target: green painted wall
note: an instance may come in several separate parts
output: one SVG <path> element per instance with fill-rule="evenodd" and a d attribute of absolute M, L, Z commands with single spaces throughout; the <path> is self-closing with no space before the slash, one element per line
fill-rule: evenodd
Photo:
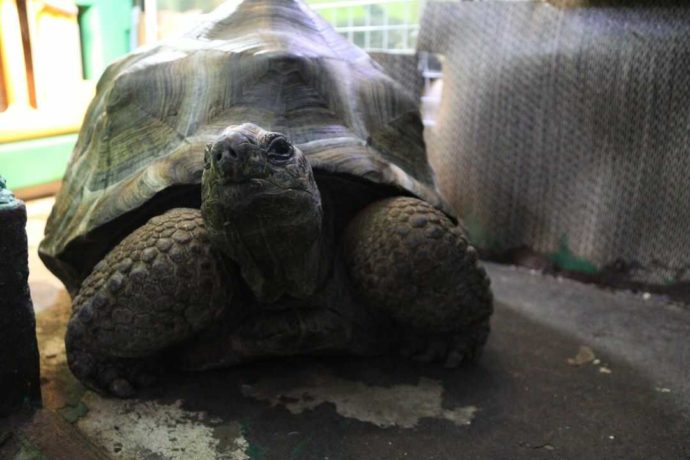
<path fill-rule="evenodd" d="M 67 164 L 77 139 L 77 133 L 58 136 L 10 143 L 0 144 L 0 174 L 7 179 L 7 188 L 15 191 L 19 189 L 48 183 L 62 179 Z"/>
<path fill-rule="evenodd" d="M 108 64 L 130 51 L 130 44 L 132 13 L 132 2 L 127 0 L 77 0 L 76 3 L 79 8 L 79 22 L 81 35 L 84 75 L 86 79 L 98 79 Z"/>

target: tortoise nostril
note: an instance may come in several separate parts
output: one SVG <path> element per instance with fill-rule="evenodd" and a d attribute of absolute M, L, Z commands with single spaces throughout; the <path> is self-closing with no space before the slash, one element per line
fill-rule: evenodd
<path fill-rule="evenodd" d="M 237 153 L 234 149 L 230 148 L 225 148 L 224 150 L 217 152 L 214 154 L 214 158 L 217 163 L 222 162 L 220 161 L 224 159 L 223 158 L 235 160 L 239 157 Z"/>

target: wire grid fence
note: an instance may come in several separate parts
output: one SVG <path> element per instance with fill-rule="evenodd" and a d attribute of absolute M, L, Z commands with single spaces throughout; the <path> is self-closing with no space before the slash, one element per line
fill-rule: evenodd
<path fill-rule="evenodd" d="M 442 78 L 440 62 L 432 55 L 426 52 L 416 53 L 416 49 L 423 12 L 427 2 L 423 0 L 310 0 L 308 4 L 333 26 L 342 35 L 352 43 L 369 52 L 374 59 L 382 65 L 389 75 L 400 82 L 421 104 L 424 124 L 431 127 L 434 123 L 434 112 L 440 101 L 440 92 L 431 86 Z"/>
<path fill-rule="evenodd" d="M 309 2 L 309 6 L 330 22 L 337 31 L 351 42 L 369 52 L 375 52 L 414 53 L 420 26 L 420 19 L 424 4 L 424 0 L 338 0 L 332 1 L 314 0 Z"/>

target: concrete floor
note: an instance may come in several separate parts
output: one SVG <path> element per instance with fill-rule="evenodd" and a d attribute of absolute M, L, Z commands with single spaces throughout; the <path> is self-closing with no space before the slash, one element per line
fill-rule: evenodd
<path fill-rule="evenodd" d="M 59 282 L 42 266 L 34 253 L 51 203 L 49 199 L 29 203 L 30 286 L 37 313 L 44 405 L 50 414 L 57 413 L 57 425 L 65 424 L 95 450 L 64 443 L 53 453 L 19 424 L 4 430 L 18 435 L 12 438 L 0 429 L 0 459 L 42 450 L 48 458 L 67 458 L 68 449 L 85 449 L 83 458 L 109 456 L 113 458 L 346 459 L 570 458 L 575 459 L 690 459 L 690 308 L 644 293 L 616 292 L 511 267 L 487 264 L 497 301 L 492 334 L 480 363 L 452 371 L 389 358 L 369 359 L 336 358 L 271 361 L 217 372 L 173 375 L 168 383 L 143 393 L 139 399 L 127 401 L 104 398 L 84 389 L 67 370 L 62 339 L 70 301 Z"/>
<path fill-rule="evenodd" d="M 36 313 L 40 312 L 44 309 L 53 306 L 64 289 L 62 284 L 43 264 L 38 255 L 38 246 L 43 237 L 44 230 L 46 222 L 52 208 L 54 202 L 54 198 L 50 197 L 31 201 L 27 203 L 27 232 L 29 251 L 29 260 L 30 274 L 29 281 L 32 299 Z"/>

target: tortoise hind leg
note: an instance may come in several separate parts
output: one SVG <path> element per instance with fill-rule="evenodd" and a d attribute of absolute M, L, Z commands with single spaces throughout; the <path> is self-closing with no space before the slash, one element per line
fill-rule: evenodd
<path fill-rule="evenodd" d="M 492 297 L 486 272 L 478 265 L 476 252 L 467 242 L 460 229 L 445 215 L 424 201 L 407 197 L 395 197 L 373 203 L 359 213 L 346 229 L 343 252 L 355 290 L 364 303 L 391 318 L 400 332 L 400 348 L 403 353 L 421 361 L 443 361 L 448 368 L 477 357 L 488 336 L 490 316 L 492 312 Z"/>
<path fill-rule="evenodd" d="M 232 292 L 232 278 L 223 264 L 212 255 L 200 212 L 195 209 L 178 208 L 153 218 L 122 241 L 97 265 L 83 283 L 73 302 L 73 312 L 68 325 L 66 340 L 68 363 L 75 376 L 88 386 L 123 397 L 130 396 L 134 388 L 151 380 L 152 366 L 160 366 L 159 352 L 187 339 L 213 321 L 229 303 Z"/>

